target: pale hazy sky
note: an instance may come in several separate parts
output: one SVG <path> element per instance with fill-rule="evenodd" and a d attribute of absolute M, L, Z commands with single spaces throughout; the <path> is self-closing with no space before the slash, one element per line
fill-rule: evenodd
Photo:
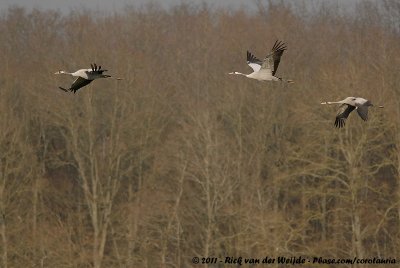
<path fill-rule="evenodd" d="M 69 10 L 84 6 L 84 7 L 96 10 L 107 11 L 116 11 L 120 10 L 127 5 L 131 5 L 139 7 L 151 3 L 157 3 L 165 7 L 169 7 L 183 3 L 189 3 L 200 4 L 204 2 L 213 6 L 220 7 L 239 8 L 242 6 L 249 8 L 254 8 L 254 1 L 250 0 L 179 0 L 0 0 L 0 10 L 5 10 L 11 6 L 16 5 L 30 9 L 32 8 L 47 9 L 52 9 L 59 10 L 63 12 L 68 12 Z"/>
<path fill-rule="evenodd" d="M 236 9 L 242 7 L 251 10 L 255 8 L 255 0 L 0 0 L 0 11 L 5 11 L 11 6 L 17 5 L 29 9 L 35 8 L 42 9 L 51 9 L 58 10 L 62 12 L 67 12 L 76 8 L 83 7 L 97 11 L 110 11 L 110 12 L 122 10 L 126 5 L 132 5 L 138 7 L 148 4 L 152 2 L 160 4 L 165 7 L 169 7 L 183 3 L 190 3 L 199 4 L 205 2 L 213 7 Z M 355 2 L 368 1 L 366 0 L 303 0 L 306 3 L 312 5 L 322 3 L 327 3 L 339 6 L 342 9 L 353 8 Z M 301 0 L 293 0 L 293 2 L 300 2 Z"/>

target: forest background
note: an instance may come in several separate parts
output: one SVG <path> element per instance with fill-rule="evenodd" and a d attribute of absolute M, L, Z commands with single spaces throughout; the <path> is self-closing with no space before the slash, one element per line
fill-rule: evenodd
<path fill-rule="evenodd" d="M 400 57 L 400 3 L 396 1 L 360 2 L 353 13 L 343 12 L 333 5 L 319 5 L 313 12 L 293 1 L 272 1 L 259 1 L 257 12 L 213 10 L 206 6 L 180 5 L 167 11 L 154 5 L 143 8 L 128 8 L 121 13 L 105 14 L 84 10 L 63 14 L 54 11 L 26 10 L 14 7 L 0 13 L 0 187 L 0 267 L 191 267 L 193 257 L 237 257 L 318 256 L 326 258 L 400 258 Z M 295 84 L 265 83 L 226 74 L 232 71 L 251 72 L 245 62 L 246 49 L 263 59 L 277 39 L 288 43 L 277 76 L 295 80 Z M 355 113 L 350 116 L 344 129 L 335 129 L 333 125 L 337 107 L 323 106 L 319 102 L 341 100 L 348 96 L 365 97 L 385 109 L 371 109 L 369 122 L 363 122 Z M 74 94 L 64 93 L 57 86 L 68 86 L 73 79 L 54 75 L 60 69 L 71 71 L 86 67 L 93 62 L 102 65 L 110 74 L 123 77 L 123 81 L 104 80 L 96 81 Z"/>

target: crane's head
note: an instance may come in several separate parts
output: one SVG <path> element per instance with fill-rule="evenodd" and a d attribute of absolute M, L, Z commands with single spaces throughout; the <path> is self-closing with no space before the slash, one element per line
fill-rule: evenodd
<path fill-rule="evenodd" d="M 55 74 L 64 74 L 67 72 L 60 70 L 54 73 Z"/>

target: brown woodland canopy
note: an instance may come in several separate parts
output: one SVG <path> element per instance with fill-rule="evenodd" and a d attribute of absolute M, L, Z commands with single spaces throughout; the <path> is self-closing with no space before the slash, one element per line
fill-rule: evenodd
<path fill-rule="evenodd" d="M 46 11 L 11 8 L 0 13 L 0 267 L 192 267 L 192 257 L 243 257 L 314 256 L 326 258 L 400 258 L 400 18 L 400 4 L 390 0 L 377 2 L 360 1 L 354 12 L 346 13 L 334 6 L 318 5 L 312 10 L 290 1 L 259 1 L 257 12 L 217 10 L 204 6 L 181 5 L 168 11 L 154 6 L 141 9 L 127 8 L 123 12 L 111 14 L 77 10 L 68 14 Z M 283 55 L 276 75 L 294 80 L 295 84 L 265 83 L 226 74 L 232 71 L 251 72 L 245 61 L 247 49 L 262 59 L 277 39 L 285 41 L 288 48 Z M 370 110 L 369 121 L 364 122 L 351 113 L 345 128 L 338 130 L 333 125 L 337 107 L 319 105 L 321 101 L 335 101 L 358 95 L 386 108 Z M 123 81 L 97 80 L 73 95 L 59 90 L 58 86 L 71 84 L 73 78 L 53 75 L 59 70 L 75 71 L 88 66 L 94 61 L 114 75 L 124 77 Z M 209 267 L 234 267 L 229 265 L 214 264 Z"/>

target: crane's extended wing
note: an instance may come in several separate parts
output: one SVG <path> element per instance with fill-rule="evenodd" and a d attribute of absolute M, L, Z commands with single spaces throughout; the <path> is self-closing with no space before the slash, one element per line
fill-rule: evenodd
<path fill-rule="evenodd" d="M 356 107 L 343 103 L 345 104 L 341 104 L 337 113 L 334 125 L 339 128 L 344 127 L 346 119 L 347 119 L 349 115 L 355 108 Z"/>
<path fill-rule="evenodd" d="M 73 82 L 73 83 L 69 89 L 67 89 L 60 87 L 59 88 L 65 91 L 69 91 L 68 90 L 75 93 L 77 90 L 87 85 L 93 81 L 94 80 L 83 79 L 85 78 L 79 77 Z"/>
<path fill-rule="evenodd" d="M 271 51 L 265 58 L 262 65 L 262 68 L 269 69 L 271 70 L 272 75 L 275 75 L 279 65 L 281 57 L 283 53 L 286 49 L 286 45 L 282 42 L 277 40 L 274 45 Z"/>
<path fill-rule="evenodd" d="M 254 72 L 258 72 L 260 69 L 263 63 L 263 62 L 254 56 L 251 52 L 247 51 L 247 64 L 252 68 Z"/>
<path fill-rule="evenodd" d="M 369 120 L 368 119 L 368 108 L 369 107 L 361 105 L 363 106 L 358 106 L 356 109 L 359 116 L 365 121 Z"/>

